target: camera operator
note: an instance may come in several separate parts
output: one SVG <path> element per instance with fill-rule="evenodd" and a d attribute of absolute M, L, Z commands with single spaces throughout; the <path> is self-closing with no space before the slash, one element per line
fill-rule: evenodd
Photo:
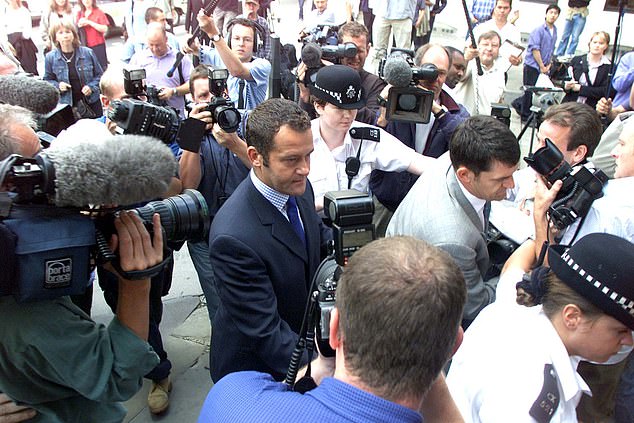
<path fill-rule="evenodd" d="M 465 47 L 465 59 L 468 63 L 466 72 L 462 80 L 458 83 L 453 92 L 455 99 L 463 105 L 472 115 L 491 113 L 491 103 L 502 102 L 505 89 L 505 72 L 506 68 L 499 56 L 501 41 L 499 34 L 494 31 L 483 32 L 479 37 L 477 48 Z M 478 75 L 475 60 L 476 56 L 480 58 L 483 75 Z"/>
<path fill-rule="evenodd" d="M 433 91 L 434 97 L 430 119 L 428 124 L 403 122 L 387 122 L 385 118 L 386 108 L 381 106 L 381 114 L 376 125 L 384 127 L 387 132 L 393 135 L 406 145 L 422 155 L 437 158 L 447 151 L 449 147 L 449 142 L 457 126 L 470 116 L 465 107 L 457 103 L 443 87 L 449 70 L 452 66 L 451 56 L 442 45 L 430 43 L 420 48 L 416 53 L 414 60 L 416 66 L 429 63 L 436 66 L 439 76 L 434 80 L 429 81 L 422 79 L 418 87 Z M 391 216 L 415 182 L 418 177 L 410 173 L 402 172 L 385 172 L 376 169 L 372 174 L 369 187 L 375 196 L 375 221 L 378 233 L 384 233 Z M 390 86 L 383 90 L 381 97 L 387 98 Z"/>
<path fill-rule="evenodd" d="M 354 189 L 364 193 L 368 193 L 370 174 L 374 168 L 389 171 L 407 171 L 420 176 L 426 166 L 430 165 L 435 160 L 417 154 L 414 150 L 404 145 L 395 137 L 376 127 L 370 125 L 354 122 L 355 113 L 364 103 L 359 74 L 348 66 L 339 65 L 322 67 L 317 73 L 314 85 L 310 86 L 314 106 L 319 116 L 311 122 L 315 150 L 311 157 L 313 166 L 309 175 L 310 180 L 315 192 L 315 207 L 317 211 L 323 210 L 323 197 L 326 192 L 347 189 Z M 376 134 L 374 138 L 369 136 L 358 138 L 348 133 L 352 126 L 361 130 L 365 128 L 373 129 Z M 352 172 L 350 161 L 356 157 L 358 164 L 356 172 Z"/>
<path fill-rule="evenodd" d="M 369 72 L 364 69 L 365 64 L 370 48 L 369 40 L 370 36 L 368 30 L 364 25 L 357 22 L 349 22 L 340 27 L 338 31 L 338 40 L 340 44 L 352 43 L 356 46 L 357 54 L 353 57 L 341 57 L 340 64 L 348 66 L 358 71 L 361 81 L 361 85 L 365 98 L 365 105 L 358 110 L 355 120 L 362 123 L 374 124 L 379 107 L 378 100 L 378 96 L 386 85 L 384 81 L 376 75 Z M 316 111 L 310 101 L 310 92 L 306 84 L 303 82 L 306 71 L 306 64 L 302 62 L 298 67 L 297 72 L 298 85 L 300 92 L 300 106 L 313 118 L 317 117 Z"/>
<path fill-rule="evenodd" d="M 271 63 L 267 60 L 253 56 L 258 48 L 258 41 L 261 36 L 255 22 L 241 17 L 231 20 L 226 42 L 216 25 L 213 19 L 205 15 L 201 9 L 197 17 L 200 27 L 210 38 L 215 48 L 211 49 L 206 46 L 199 46 L 197 40 L 183 51 L 199 54 L 201 63 L 220 67 L 228 69 L 230 75 L 227 81 L 229 96 L 232 102 L 241 110 L 251 110 L 266 99 L 269 77 L 271 70 Z"/>
<path fill-rule="evenodd" d="M 208 395 L 198 421 L 202 423 L 211 421 L 234 422 L 323 422 L 327 421 L 408 422 L 463 422 L 447 390 L 441 370 L 461 341 L 460 318 L 466 295 L 463 277 L 455 264 L 447 254 L 424 242 L 408 237 L 379 239 L 363 247 L 352 256 L 338 283 L 335 308 L 331 311 L 329 344 L 336 352 L 336 365 L 333 377 L 324 378 L 316 389 L 303 394 L 291 391 L 287 385 L 277 382 L 269 375 L 253 371 L 234 373 L 217 382 Z"/>
<path fill-rule="evenodd" d="M 192 109 L 189 116 L 207 122 L 206 131 L 198 152 L 183 150 L 179 163 L 181 180 L 184 188 L 192 188 L 198 190 L 206 200 L 212 220 L 221 206 L 248 174 L 251 164 L 247 156 L 247 144 L 235 133 L 226 133 L 213 120 L 212 113 L 206 109 L 213 96 L 210 90 L 209 69 L 204 65 L 199 65 L 193 71 L 190 77 L 190 89 L 195 104 Z M 209 255 L 209 249 L 207 240 L 196 242 L 188 241 L 187 244 L 191 259 L 196 269 L 205 297 L 210 320 L 212 323 L 219 301 Z"/>
<path fill-rule="evenodd" d="M 150 290 L 150 279 L 129 280 L 119 277 L 119 304 L 115 317 L 107 328 L 95 323 L 66 297 L 27 303 L 17 303 L 12 295 L 0 297 L 0 313 L 3 323 L 0 327 L 3 348 L 0 354 L 0 390 L 11 398 L 36 410 L 42 420 L 71 422 L 86 421 L 121 421 L 125 416 L 125 410 L 119 402 L 127 400 L 140 389 L 142 375 L 158 363 L 156 355 L 146 341 L 148 333 L 148 298 Z M 117 235 L 113 235 L 109 246 L 115 251 L 118 247 L 121 267 L 124 271 L 148 269 L 162 261 L 163 243 L 159 217 L 156 213 L 153 218 L 153 238 L 149 234 L 139 217 L 132 212 L 124 211 L 115 220 Z"/>
<path fill-rule="evenodd" d="M 483 308 L 495 300 L 495 286 L 498 280 L 487 277 L 490 259 L 483 233 L 487 233 L 490 205 L 491 201 L 504 199 L 507 189 L 514 187 L 513 174 L 517 168 L 520 155 L 519 145 L 514 135 L 504 124 L 492 117 L 480 115 L 469 118 L 456 129 L 450 143 L 449 156 L 451 163 L 445 163 L 445 157 L 439 158 L 439 165 L 425 173 L 414 185 L 394 214 L 387 229 L 387 235 L 411 235 L 440 247 L 451 255 L 463 272 L 467 285 L 468 296 L 463 317 L 463 325 L 465 329 Z"/>
<path fill-rule="evenodd" d="M 169 70 L 173 67 L 177 59 L 177 52 L 168 43 L 167 33 L 163 24 L 156 22 L 148 24 L 146 33 L 147 47 L 133 55 L 130 61 L 130 67 L 146 69 L 146 83 L 156 85 L 159 89 L 158 99 L 165 101 L 179 112 L 180 116 L 184 116 L 185 95 L 189 92 L 188 80 L 192 67 L 191 59 L 184 57 L 171 77 L 166 76 Z"/>
<path fill-rule="evenodd" d="M 215 215 L 209 235 L 209 252 L 220 303 L 214 318 L 211 345 L 211 377 L 216 382 L 228 373 L 244 370 L 256 370 L 271 374 L 277 381 L 284 378 L 298 335 L 307 301 L 309 285 L 322 257 L 321 251 L 332 237 L 315 212 L 313 191 L 307 179 L 313 145 L 309 117 L 292 101 L 280 99 L 268 99 L 251 112 L 246 127 L 247 154 L 252 166 L 251 171 Z M 301 361 L 304 365 L 309 360 L 306 354 Z"/>

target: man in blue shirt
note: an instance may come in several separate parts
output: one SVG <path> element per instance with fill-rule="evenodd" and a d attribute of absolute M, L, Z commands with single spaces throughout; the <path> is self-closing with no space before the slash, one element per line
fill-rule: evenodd
<path fill-rule="evenodd" d="M 258 40 L 262 37 L 254 21 L 242 18 L 236 18 L 231 21 L 227 35 L 227 40 L 224 39 L 213 20 L 201 11 L 197 16 L 200 27 L 210 38 L 215 48 L 209 48 L 205 46 L 199 49 L 198 43 L 191 45 L 187 52 L 193 51 L 196 55 L 200 51 L 200 63 L 228 69 L 230 75 L 227 80 L 227 85 L 230 99 L 240 110 L 251 110 L 266 99 L 266 95 L 271 65 L 269 61 L 265 59 L 254 57 L 258 47 Z"/>
<path fill-rule="evenodd" d="M 538 79 L 540 73 L 548 75 L 551 69 L 552 59 L 557 38 L 557 29 L 554 24 L 558 18 L 560 13 L 560 8 L 556 4 L 552 4 L 547 7 L 546 12 L 545 23 L 536 28 L 530 33 L 523 74 L 523 82 L 524 86 L 534 86 Z M 524 122 L 529 118 L 532 101 L 532 93 L 526 90 L 521 102 L 521 111 L 517 112 L 521 114 L 521 118 Z M 517 104 L 518 103 L 514 103 L 514 108 Z"/>
<path fill-rule="evenodd" d="M 287 384 L 275 382 L 270 375 L 251 371 L 234 373 L 217 382 L 208 395 L 198 421 L 204 423 L 213 421 L 246 423 L 251 422 L 421 422 L 423 413 L 427 422 L 453 422 L 462 420 L 446 390 L 441 372 L 462 337 L 459 324 L 466 297 L 466 290 L 462 274 L 449 255 L 423 241 L 410 237 L 381 238 L 365 246 L 352 256 L 337 284 L 336 304 L 330 315 L 329 344 L 336 351 L 334 375 L 331 368 L 332 359 L 319 358 L 313 362 L 312 374 L 319 386 L 303 395 L 292 391 Z"/>

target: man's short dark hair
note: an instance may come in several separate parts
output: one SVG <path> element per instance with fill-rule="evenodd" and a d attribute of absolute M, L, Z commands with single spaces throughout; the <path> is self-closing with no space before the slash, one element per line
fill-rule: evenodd
<path fill-rule="evenodd" d="M 150 7 L 146 10 L 145 15 L 145 20 L 146 24 L 156 20 L 158 15 L 161 13 L 164 13 L 163 10 L 157 7 Z"/>
<path fill-rule="evenodd" d="M 454 55 L 459 55 L 463 57 L 464 58 L 464 52 L 452 46 L 444 46 L 445 49 L 453 60 L 453 58 Z"/>
<path fill-rule="evenodd" d="M 559 15 L 561 12 L 561 8 L 556 4 L 549 4 L 546 10 L 546 14 L 552 9 L 558 10 L 557 11 Z"/>
<path fill-rule="evenodd" d="M 351 37 L 356 37 L 365 36 L 367 42 L 369 42 L 370 36 L 369 32 L 366 26 L 360 23 L 355 21 L 351 21 L 341 26 L 338 31 L 338 38 L 340 42 L 345 34 Z"/>
<path fill-rule="evenodd" d="M 200 79 L 204 79 L 202 78 L 208 79 L 209 75 L 208 67 L 204 64 L 200 64 L 194 68 L 190 74 L 189 81 L 189 89 L 192 96 L 194 96 L 194 81 Z"/>
<path fill-rule="evenodd" d="M 433 47 L 440 48 L 444 50 L 447 55 L 448 59 L 448 69 L 450 69 L 452 65 L 452 56 L 448 50 L 443 46 L 439 44 L 432 43 L 428 43 L 420 47 L 416 52 L 414 59 L 414 63 L 418 66 L 423 65 L 423 58 L 427 51 Z"/>
<path fill-rule="evenodd" d="M 312 127 L 307 113 L 300 108 L 296 103 L 289 100 L 278 98 L 272 98 L 258 105 L 249 115 L 246 126 L 246 141 L 249 146 L 253 146 L 262 155 L 264 164 L 268 166 L 268 160 L 269 154 L 275 147 L 274 142 L 274 138 L 282 126 L 287 126 L 291 129 L 297 132 L 303 132 L 308 130 Z"/>
<path fill-rule="evenodd" d="M 478 115 L 469 118 L 459 125 L 452 136 L 449 147 L 450 157 L 454 169 L 464 166 L 477 175 L 484 171 L 489 171 L 495 162 L 499 162 L 509 166 L 517 165 L 520 158 L 520 149 L 518 141 L 515 136 L 506 125 L 493 117 L 482 115 Z"/>
<path fill-rule="evenodd" d="M 498 2 L 502 1 L 509 4 L 509 5 L 512 9 L 512 0 L 496 0 L 495 5 L 496 7 Z"/>
<path fill-rule="evenodd" d="M 357 377 L 377 395 L 391 401 L 418 398 L 425 394 L 450 357 L 461 320 L 466 297 L 466 287 L 462 273 L 450 256 L 427 242 L 410 237 L 399 236 L 378 239 L 365 246 L 353 255 L 345 268 L 337 288 L 336 308 L 339 314 L 339 336 L 342 340 L 347 370 Z"/>
<path fill-rule="evenodd" d="M 583 103 L 571 102 L 567 102 L 551 106 L 547 110 L 542 120 L 566 128 L 570 128 L 567 150 L 571 151 L 582 145 L 587 147 L 587 152 L 586 157 L 592 156 L 599 142 L 603 132 L 603 127 L 599 116 L 595 109 Z"/>

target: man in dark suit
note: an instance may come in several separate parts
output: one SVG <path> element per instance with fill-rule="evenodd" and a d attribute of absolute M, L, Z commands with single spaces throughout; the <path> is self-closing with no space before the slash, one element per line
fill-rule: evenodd
<path fill-rule="evenodd" d="M 310 155 L 314 148 L 309 118 L 294 102 L 281 99 L 271 99 L 260 104 L 250 115 L 246 129 L 247 153 L 253 169 L 217 213 L 210 231 L 210 255 L 220 302 L 213 324 L 211 347 L 211 377 L 215 382 L 228 373 L 244 370 L 254 370 L 271 374 L 277 381 L 284 378 L 299 332 L 312 277 L 320 261 L 320 247 L 329 236 L 314 209 L 313 191 L 307 179 L 310 167 Z M 302 360 L 303 365 L 309 360 L 306 355 Z"/>

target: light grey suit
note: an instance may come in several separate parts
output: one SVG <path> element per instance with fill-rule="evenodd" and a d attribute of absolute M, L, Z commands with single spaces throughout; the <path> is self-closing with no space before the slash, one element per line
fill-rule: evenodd
<path fill-rule="evenodd" d="M 387 236 L 408 235 L 424 240 L 444 250 L 451 255 L 463 272 L 467 287 L 468 296 L 463 315 L 464 320 L 473 320 L 479 311 L 494 300 L 496 280 L 482 281 L 490 264 L 482 221 L 462 191 L 451 164 L 428 170 L 420 177 L 397 209 L 388 226 Z"/>

